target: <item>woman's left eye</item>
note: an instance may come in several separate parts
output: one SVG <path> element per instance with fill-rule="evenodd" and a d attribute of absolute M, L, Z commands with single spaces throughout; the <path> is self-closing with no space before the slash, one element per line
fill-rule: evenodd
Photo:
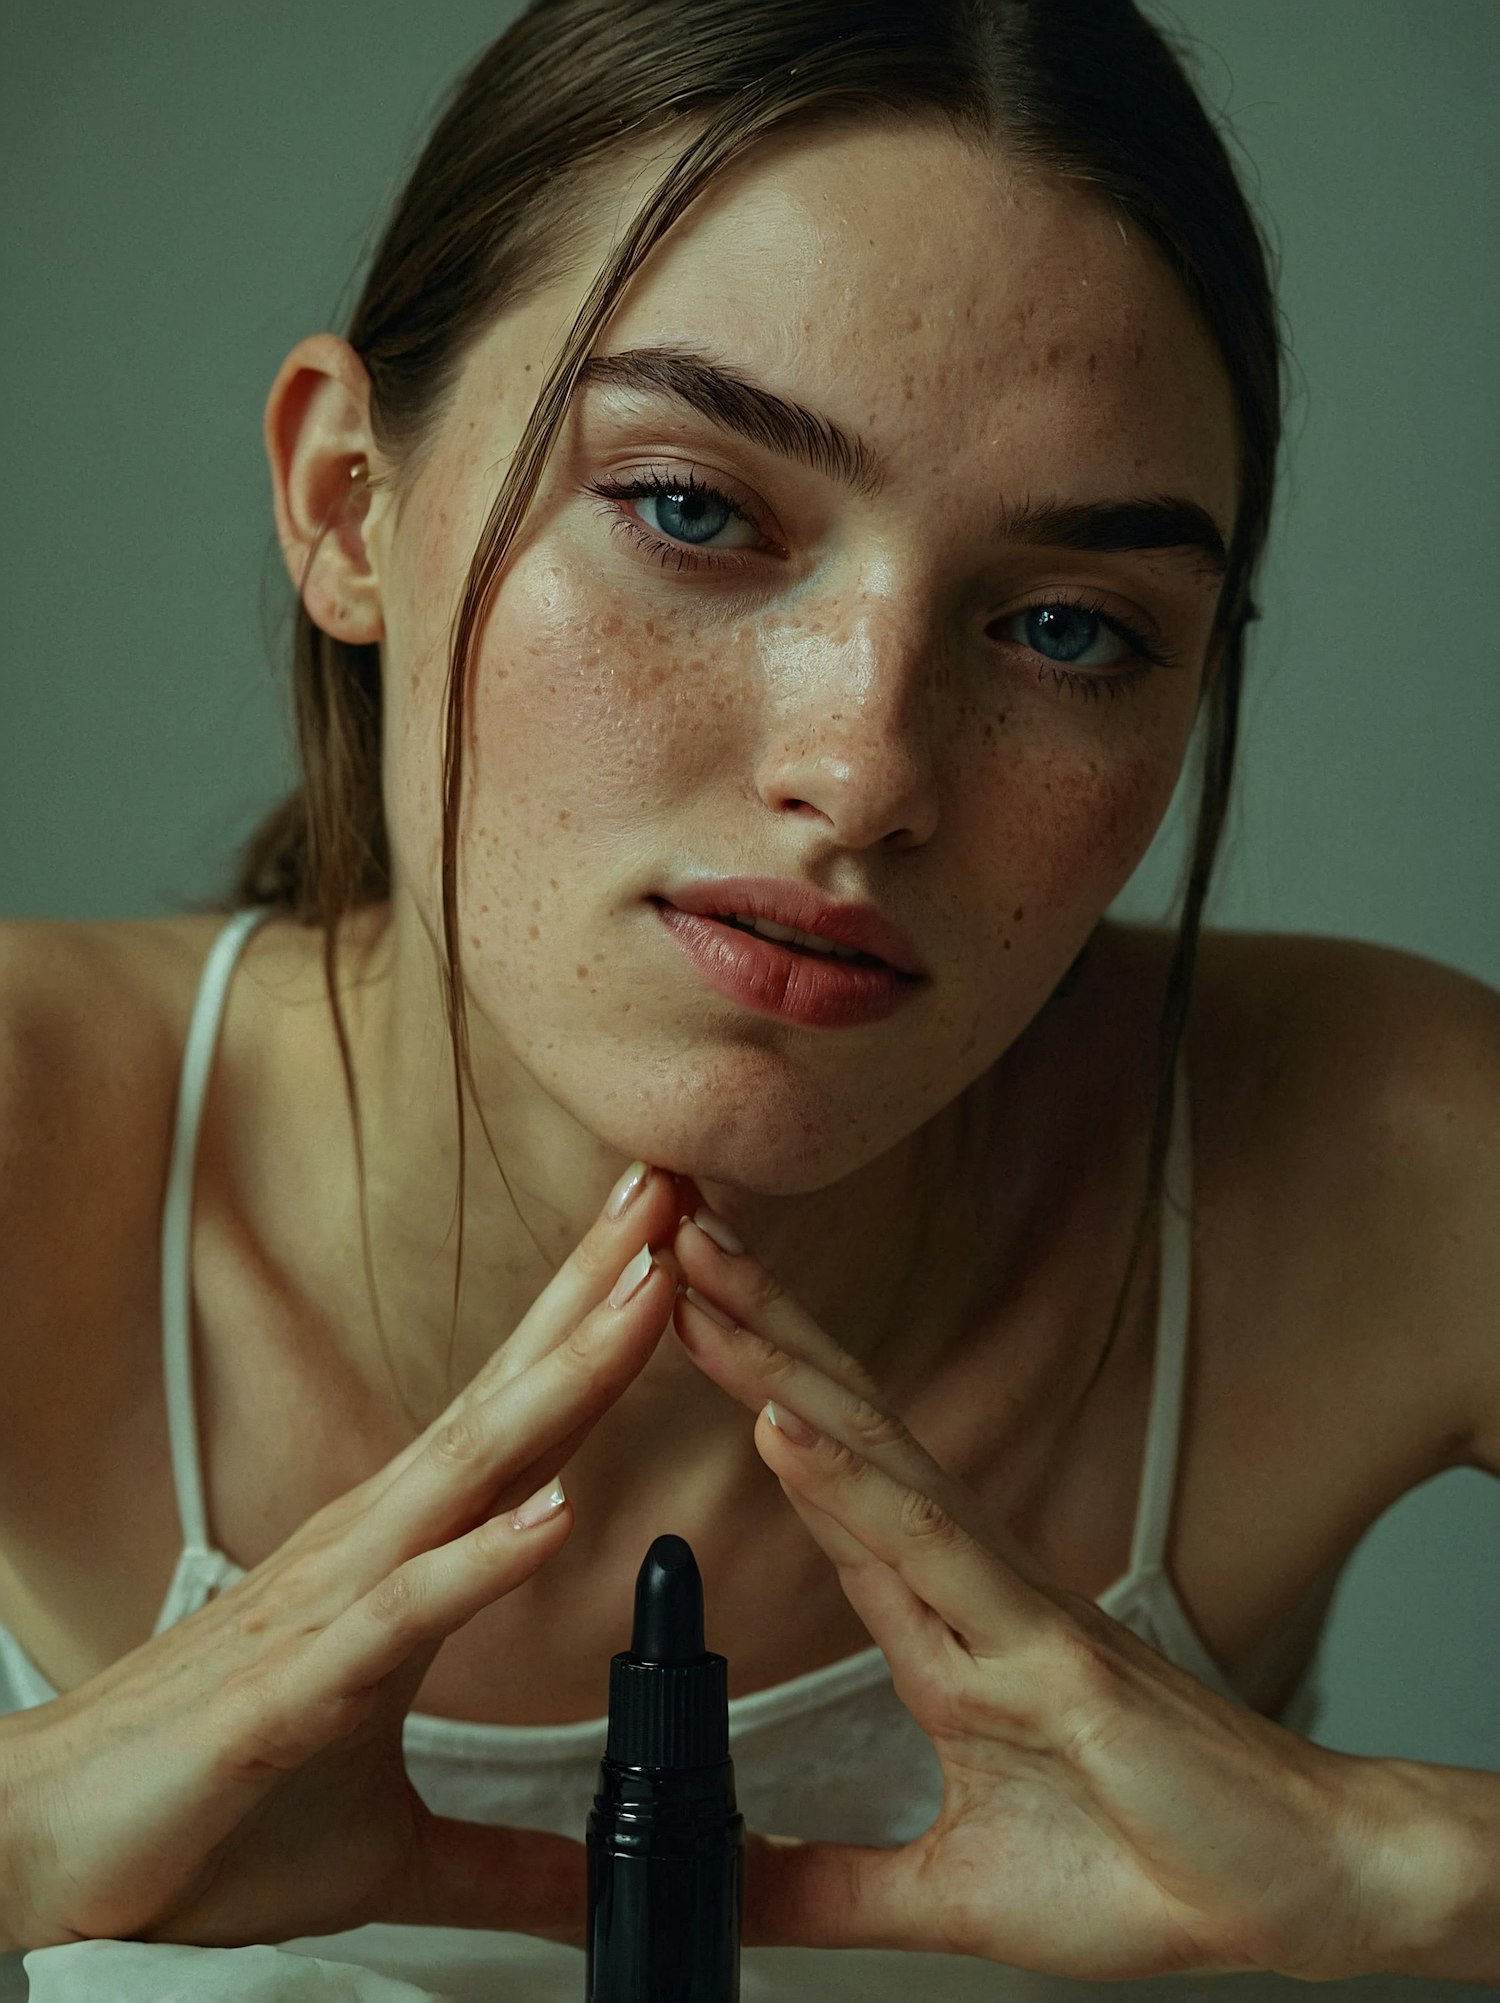
<path fill-rule="evenodd" d="M 1016 641 L 1055 667 L 1109 671 L 1136 657 L 1160 666 L 1174 658 L 1166 650 L 1152 645 L 1145 636 L 1093 600 L 1055 599 L 1032 604 L 996 623 L 1001 629 L 1021 627 Z"/>
<path fill-rule="evenodd" d="M 654 469 L 631 480 L 590 482 L 586 490 L 612 502 L 647 502 L 654 509 L 656 533 L 630 508 L 612 507 L 607 511 L 616 526 L 664 566 L 674 563 L 677 569 L 706 567 L 739 568 L 764 540 L 748 514 L 721 491 L 691 475 L 685 478 Z M 739 522 L 753 532 L 750 542 L 727 546 L 718 541 L 731 522 Z"/>

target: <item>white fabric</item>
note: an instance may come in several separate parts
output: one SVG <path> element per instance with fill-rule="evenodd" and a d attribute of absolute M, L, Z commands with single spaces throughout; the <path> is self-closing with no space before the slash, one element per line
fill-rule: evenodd
<path fill-rule="evenodd" d="M 942 1798 L 934 1748 L 896 1697 L 882 1653 L 872 1649 L 730 1703 L 730 1735 L 740 1805 L 750 1827 L 789 1835 L 888 1845 L 906 1842 L 930 1825 Z M 211 1542 L 205 1516 L 193 1390 L 189 1253 L 193 1167 L 198 1127 L 227 988 L 238 953 L 261 913 L 241 913 L 223 930 L 206 963 L 186 1046 L 162 1237 L 163 1344 L 172 1463 L 185 1542 L 154 1631 L 161 1633 L 245 1573 Z M 1192 1627 L 1164 1565 L 1177 1465 L 1188 1318 L 1191 1181 L 1187 1072 L 1179 1059 L 1162 1228 L 1156 1360 L 1143 1474 L 1128 1572 L 1098 1597 L 1098 1605 L 1221 1694 L 1243 1703 Z M 412 1784 L 438 1815 L 583 1835 L 607 1724 L 603 1717 L 547 1728 L 473 1724 L 412 1713 L 402 1737 Z M 762 1952 L 746 1955 L 746 1996 L 837 1995 L 846 1977 L 866 2003 L 885 1997 L 1007 1998 L 1094 1993 L 1095 1985 L 1065 1982 L 1058 1989 L 992 1964 L 933 1957 Z M 370 1927 L 295 1946 L 334 1963 L 364 1961 L 363 1942 L 379 1940 L 382 1969 L 418 1986 L 460 1973 L 465 1957 L 489 1942 L 485 1998 L 581 1996 L 581 1954 L 517 1936 L 437 1929 Z M 46 1703 L 58 1693 L 0 1626 L 0 1714 Z M 1290 1729 L 1308 1735 L 1320 1701 L 1316 1660 L 1279 1716 Z M 71 1948 L 34 1952 L 27 1964 L 39 1980 L 53 1967 L 82 1971 L 104 1966 Z M 239 1983 L 262 1980 L 251 1950 L 197 1950 Z M 0 2003 L 26 1995 L 18 1955 L 0 1956 Z M 254 1987 L 185 1989 L 184 1994 L 257 1996 L 277 1992 Z M 156 1953 L 145 1944 L 119 1944 L 124 1955 Z M 496 1942 L 502 1963 L 524 1987 L 499 1979 Z M 104 1989 L 37 1991 L 90 1997 Z M 1185 1994 L 1179 1977 L 1165 1994 Z M 1136 1987 L 1111 1983 L 1110 1996 Z"/>
<path fill-rule="evenodd" d="M 583 1952 L 511 1935 L 442 1929 L 370 1927 L 342 1937 L 343 1961 L 311 1956 L 309 1945 L 217 1949 L 96 1941 L 32 1952 L 26 1957 L 31 2003 L 583 2003 L 585 1967 Z M 1005 1968 L 966 1957 L 751 1949 L 742 1956 L 740 2003 L 992 2003 L 1075 2003 L 1075 1999 L 1115 1999 L 1127 2003 L 1306 2003 L 1308 1985 L 1272 1975 L 1177 1976 L 1107 1984 L 1076 1982 Z M 1318 1996 L 1348 2003 L 1495 2003 L 1496 1990 L 1396 1976 L 1376 1976 L 1318 1985 Z"/>

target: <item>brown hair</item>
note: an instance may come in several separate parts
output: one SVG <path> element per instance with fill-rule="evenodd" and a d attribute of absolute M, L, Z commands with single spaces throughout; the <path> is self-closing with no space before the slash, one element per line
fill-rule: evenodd
<path fill-rule="evenodd" d="M 1109 1332 L 1079 1403 L 1093 1387 L 1117 1336 L 1140 1251 L 1157 1212 L 1172 1111 L 1174 1064 L 1189 1009 L 1201 916 L 1220 842 L 1233 773 L 1250 590 L 1267 535 L 1281 430 L 1281 352 L 1266 249 L 1219 135 L 1183 70 L 1184 55 L 1127 0 L 744 0 L 535 0 L 456 83 L 380 238 L 346 335 L 371 377 L 371 426 L 381 453 L 408 478 L 436 435 L 467 352 L 499 316 L 575 270 L 623 152 L 683 136 L 683 151 L 651 190 L 593 283 L 531 413 L 471 563 L 450 650 L 443 771 L 442 906 L 459 1141 L 458 1253 L 462 1263 L 465 1080 L 471 1083 L 457 916 L 456 826 L 463 778 L 465 698 L 473 639 L 563 422 L 581 365 L 633 273 L 725 167 L 770 133 L 934 118 L 1041 174 L 1086 185 L 1120 208 L 1163 252 L 1222 356 L 1237 404 L 1240 468 L 1237 514 L 1209 651 L 1223 650 L 1203 707 L 1198 815 L 1159 1030 L 1157 1094 L 1142 1209 Z M 348 645 L 322 632 L 298 602 L 292 664 L 303 781 L 250 838 L 234 888 L 239 903 L 271 904 L 324 931 L 325 963 L 362 1168 L 357 1100 L 333 973 L 334 934 L 345 913 L 389 895 L 390 860 L 381 793 L 381 662 L 379 645 Z"/>

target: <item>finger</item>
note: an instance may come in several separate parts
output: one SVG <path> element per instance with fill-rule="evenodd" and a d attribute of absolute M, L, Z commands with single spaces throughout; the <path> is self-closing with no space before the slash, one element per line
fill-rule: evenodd
<path fill-rule="evenodd" d="M 769 1323 L 785 1327 L 790 1314 L 798 1321 L 797 1339 L 805 1342 L 802 1324 L 816 1325 L 748 1260 L 736 1262 L 753 1269 L 719 1285 L 713 1304 L 735 1316 L 736 1328 L 728 1331 L 700 1304 L 681 1292 L 674 1301 L 673 1319 L 676 1332 L 701 1370 L 756 1414 L 769 1402 L 785 1402 L 823 1432 L 844 1440 L 896 1477 L 939 1498 L 956 1520 L 978 1523 L 982 1513 L 976 1496 L 938 1464 L 898 1417 L 879 1400 L 847 1383 L 851 1370 L 833 1376 L 807 1354 L 786 1350 Z M 1017 1544 L 1017 1569 L 1042 1583 L 1042 1576 Z M 841 1352 L 854 1373 L 863 1374 L 846 1352 Z M 676 1244 L 684 1248 L 686 1233 L 680 1227 Z"/>
<path fill-rule="evenodd" d="M 891 1567 L 821 1509 L 782 1480 L 780 1486 L 789 1503 L 810 1534 L 834 1564 L 844 1595 L 887 1660 L 898 1696 L 918 1716 L 928 1715 L 933 1697 L 952 1693 L 955 1677 L 970 1660 L 954 1630 Z"/>
<path fill-rule="evenodd" d="M 836 1568 L 842 1590 L 875 1642 L 881 1647 L 899 1683 L 902 1675 L 926 1677 L 949 1664 L 953 1638 L 948 1626 L 891 1568 L 816 1505 L 801 1496 L 784 1481 L 780 1484 L 790 1506 Z"/>
<path fill-rule="evenodd" d="M 929 1493 L 895 1478 L 839 1438 L 817 1432 L 804 1441 L 795 1435 L 812 1429 L 784 1403 L 777 1403 L 777 1424 L 763 1414 L 754 1435 L 759 1452 L 781 1481 L 825 1513 L 891 1569 L 950 1628 L 973 1657 L 1016 1659 L 1019 1651 L 1050 1644 L 1061 1616 L 1056 1589 L 1040 1590 L 953 1517 Z"/>
<path fill-rule="evenodd" d="M 833 1339 L 752 1254 L 726 1252 L 691 1216 L 683 1216 L 672 1244 L 687 1282 L 742 1321 L 771 1338 L 787 1352 L 815 1364 L 852 1394 L 879 1405 L 882 1389 L 857 1358 Z M 723 1229 L 722 1220 L 711 1218 L 715 1229 Z"/>
<path fill-rule="evenodd" d="M 680 1203 L 674 1176 L 650 1163 L 630 1194 L 631 1173 L 643 1165 L 634 1163 L 617 1184 L 592 1225 L 513 1330 L 471 1380 L 425 1430 L 383 1466 L 377 1479 L 381 1489 L 419 1458 L 434 1437 L 466 1405 L 485 1398 L 516 1377 L 567 1338 L 580 1321 L 603 1301 L 624 1263 L 643 1243 L 655 1249 L 668 1245 Z M 619 1215 L 609 1215 L 608 1204 L 624 1190 L 629 1197 Z"/>
<path fill-rule="evenodd" d="M 614 1280 L 621 1285 L 639 1279 L 635 1292 L 618 1307 L 609 1296 L 558 1345 L 488 1397 L 463 1404 L 340 1540 L 340 1560 L 371 1584 L 407 1558 L 472 1526 L 519 1475 L 549 1461 L 551 1474 L 561 1468 L 561 1447 L 596 1422 L 641 1370 L 667 1324 L 676 1282 L 652 1257 L 643 1281 L 635 1269 L 649 1248 L 640 1246 Z"/>
<path fill-rule="evenodd" d="M 525 1525 L 512 1514 L 482 1522 L 466 1535 L 408 1558 L 315 1633 L 297 1632 L 262 1655 L 224 1688 L 226 1760 L 233 1778 L 253 1785 L 301 1766 L 321 1750 L 366 1723 L 379 1704 L 381 1684 L 405 1671 L 413 1696 L 439 1645 L 477 1613 L 526 1581 L 566 1539 L 573 1515 L 564 1495 L 560 1505 Z M 556 1499 L 554 1494 L 536 1498 L 539 1512 Z"/>
<path fill-rule="evenodd" d="M 482 1397 L 518 1375 L 563 1340 L 573 1327 L 604 1300 L 625 1260 L 644 1243 L 657 1253 L 670 1244 L 679 1200 L 674 1176 L 650 1164 L 633 1164 L 633 1170 L 646 1169 L 624 1211 L 611 1217 L 607 1204 L 629 1185 L 631 1170 L 623 1176 L 593 1224 L 514 1330 L 472 1382 L 475 1394 Z"/>

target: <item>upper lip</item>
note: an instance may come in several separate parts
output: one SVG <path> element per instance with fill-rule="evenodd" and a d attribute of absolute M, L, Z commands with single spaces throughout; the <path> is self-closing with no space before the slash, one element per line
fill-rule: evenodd
<path fill-rule="evenodd" d="M 701 877 L 662 893 L 664 900 L 689 913 L 716 918 L 735 916 L 766 919 L 878 958 L 905 975 L 921 978 L 926 973 L 914 947 L 905 933 L 872 904 L 832 900 L 809 884 L 790 879 Z"/>

